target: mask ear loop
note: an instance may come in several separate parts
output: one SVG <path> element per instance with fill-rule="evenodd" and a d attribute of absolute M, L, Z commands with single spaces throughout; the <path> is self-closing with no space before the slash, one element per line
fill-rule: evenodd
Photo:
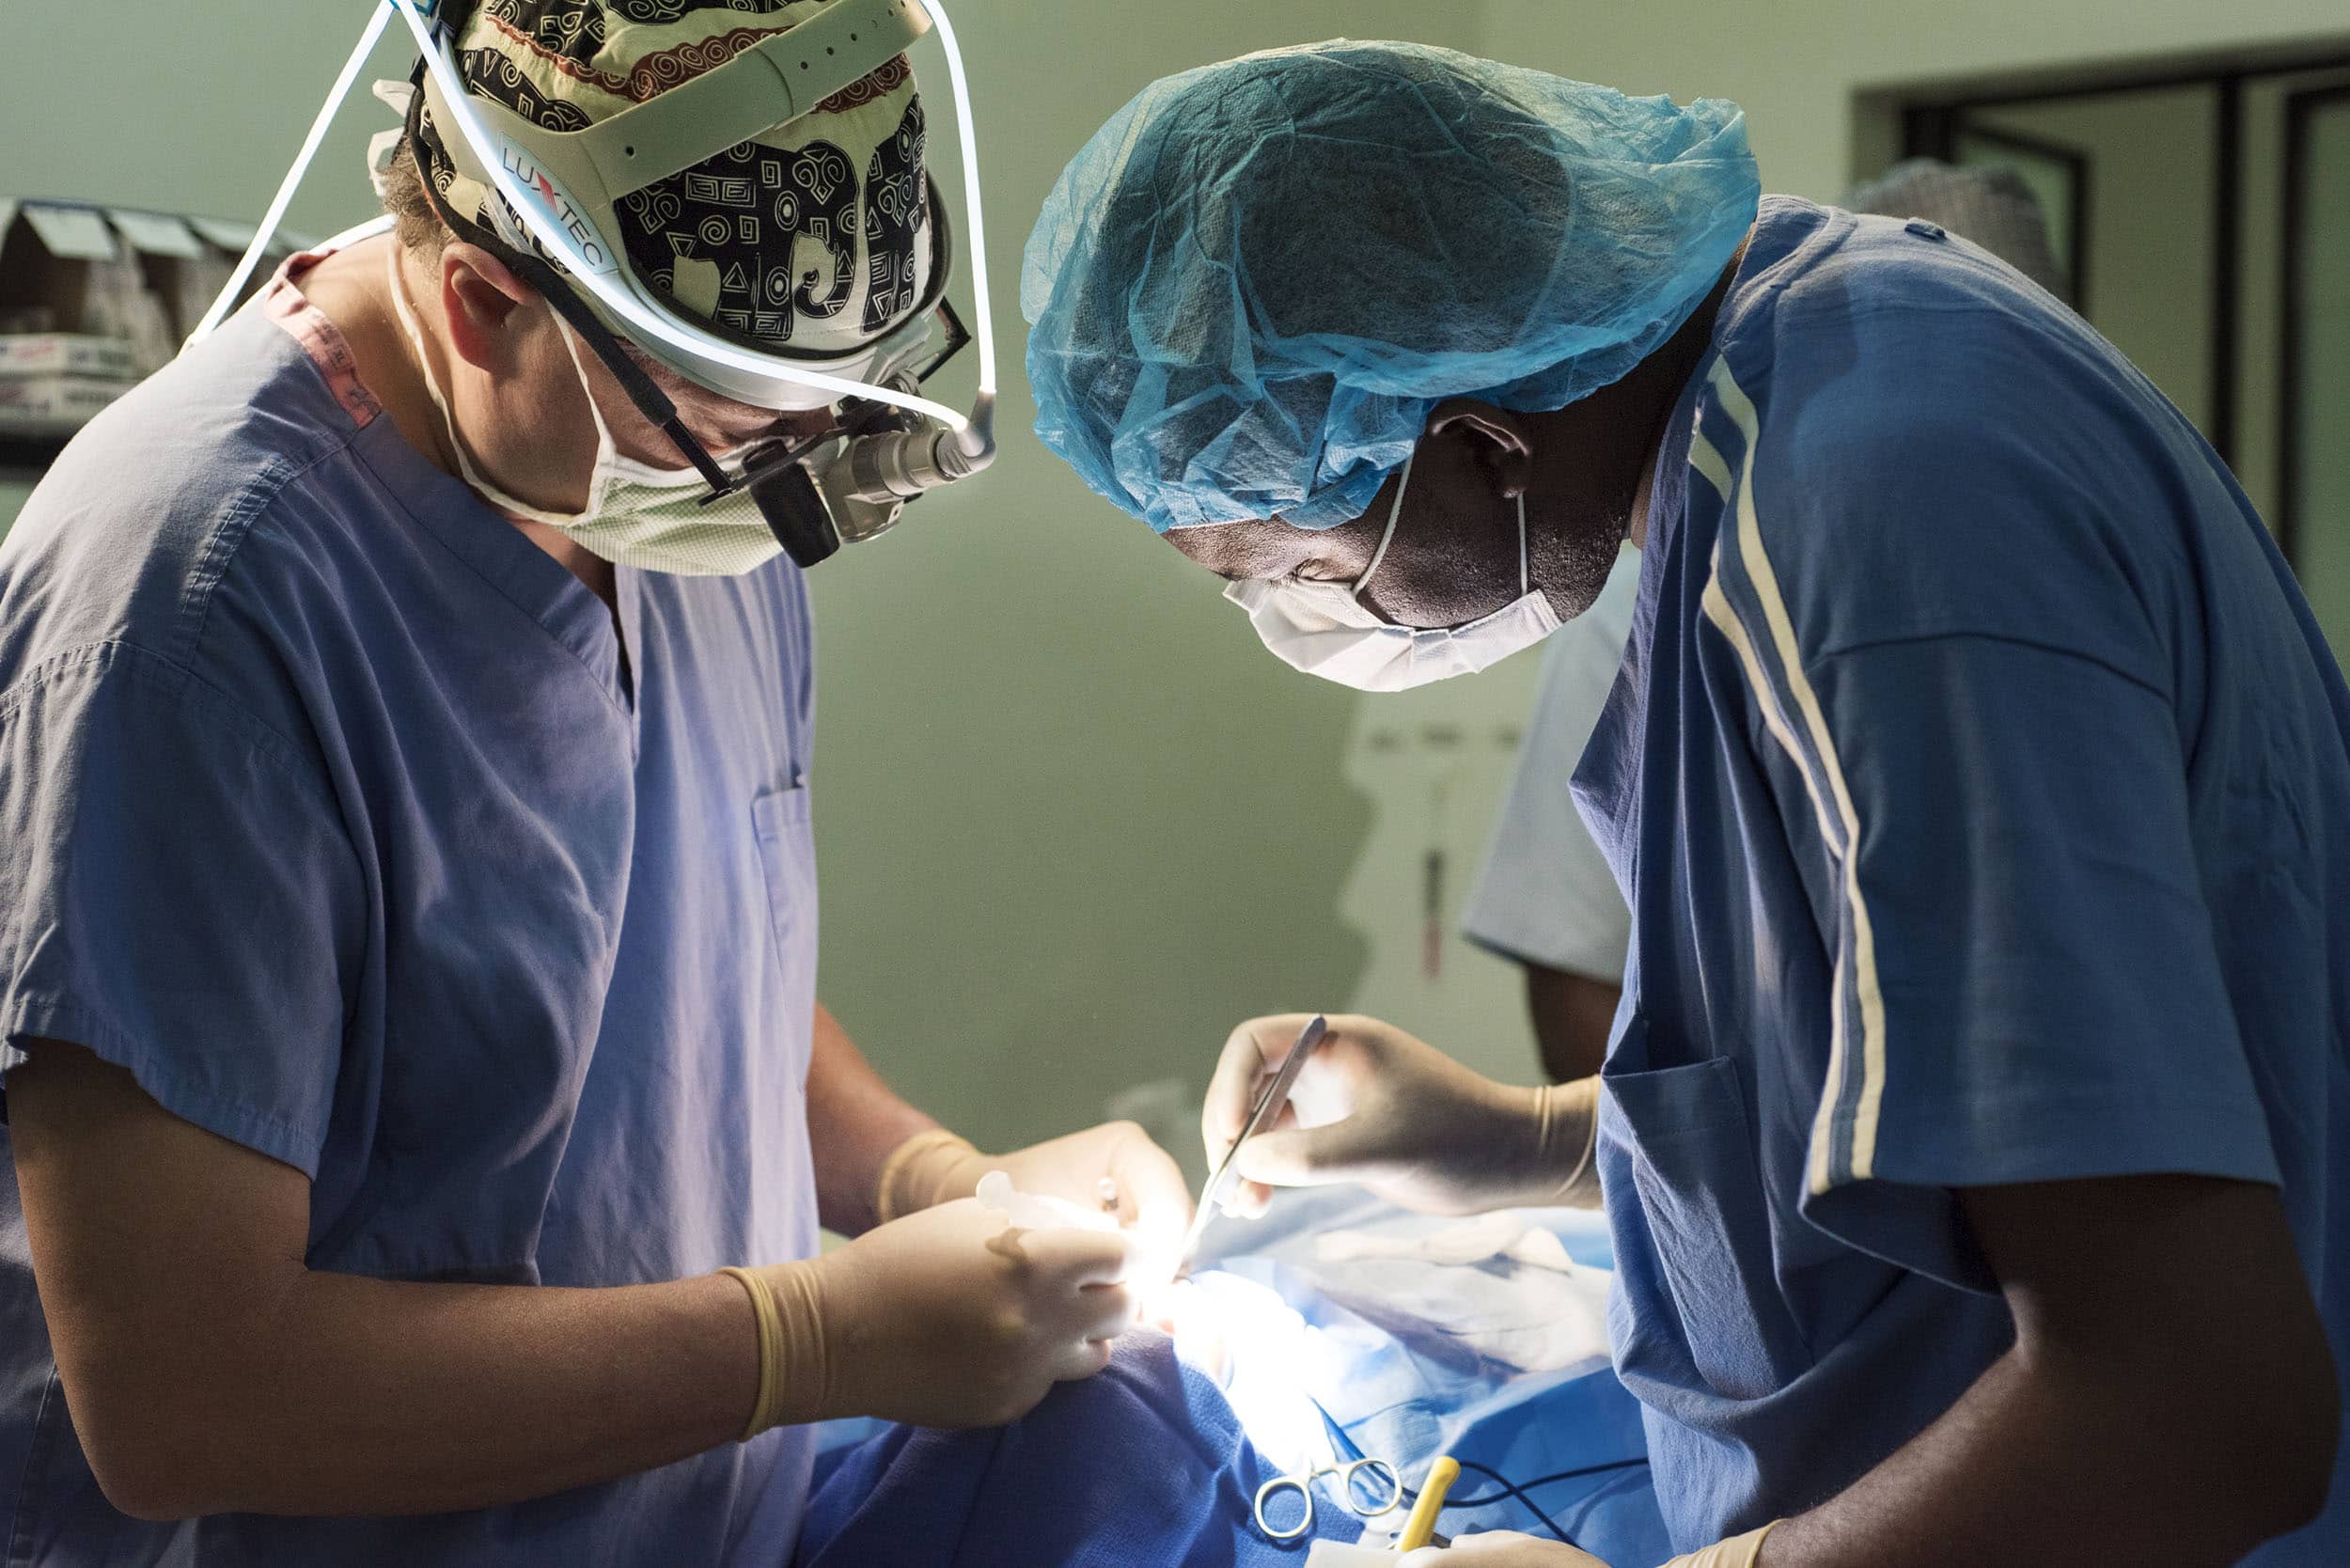
<path fill-rule="evenodd" d="M 411 78 L 412 93 L 406 126 L 408 143 L 417 165 L 421 190 L 436 216 L 458 238 L 480 246 L 540 291 L 561 321 L 568 323 L 610 371 L 637 411 L 663 431 L 709 486 L 713 500 L 741 487 L 744 478 L 728 475 L 684 425 L 673 403 L 641 368 L 555 268 L 528 249 L 513 247 L 481 226 L 454 212 L 425 167 L 421 133 L 426 99 L 422 86 L 428 67 L 420 57 Z"/>
<path fill-rule="evenodd" d="M 1402 502 L 1407 490 L 1412 467 L 1417 452 L 1416 446 L 1401 469 L 1397 490 L 1392 501 L 1385 531 L 1367 569 L 1353 586 L 1350 596 L 1358 597 L 1381 564 L 1397 529 Z M 1523 558 L 1523 534 L 1521 542 Z"/>

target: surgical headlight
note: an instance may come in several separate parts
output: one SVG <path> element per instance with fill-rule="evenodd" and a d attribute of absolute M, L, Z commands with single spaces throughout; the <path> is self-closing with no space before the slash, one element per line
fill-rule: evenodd
<path fill-rule="evenodd" d="M 487 238 L 603 359 L 636 407 L 667 435 L 711 487 L 709 499 L 747 490 L 788 553 L 804 568 L 894 525 L 906 502 L 984 469 L 993 460 L 996 377 L 974 125 L 964 61 L 941 0 L 837 0 L 805 23 L 744 48 L 724 64 L 575 132 L 550 130 L 465 88 L 456 62 L 454 27 L 437 0 L 382 0 L 342 71 L 235 275 L 190 339 L 203 337 L 234 303 L 371 50 L 395 13 L 414 35 L 421 54 L 408 132 L 429 108 L 445 151 L 460 172 L 503 199 L 487 203 L 493 232 L 448 210 L 429 179 L 424 185 L 444 220 L 461 236 Z M 953 256 L 952 233 L 932 185 L 933 247 L 928 295 L 895 329 L 850 353 L 825 354 L 743 342 L 677 314 L 636 274 L 618 239 L 617 202 L 805 114 L 892 59 L 934 26 L 946 52 L 960 135 L 977 335 L 967 333 L 943 296 Z M 769 443 L 747 453 L 733 473 L 722 467 L 682 424 L 672 401 L 623 350 L 617 333 L 679 376 L 735 400 L 776 411 L 838 408 L 837 433 L 808 444 Z M 966 342 L 978 343 L 979 385 L 967 416 L 922 395 L 922 382 Z M 337 239 L 347 243 L 387 227 L 381 219 Z"/>

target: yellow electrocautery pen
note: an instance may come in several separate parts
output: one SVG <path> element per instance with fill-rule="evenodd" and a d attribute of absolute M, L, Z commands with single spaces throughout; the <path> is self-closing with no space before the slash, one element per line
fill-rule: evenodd
<path fill-rule="evenodd" d="M 1419 1496 L 1397 1542 L 1397 1553 L 1415 1551 L 1429 1544 L 1449 1487 L 1460 1475 L 1460 1465 L 1449 1455 L 1435 1460 L 1423 1484 Z"/>

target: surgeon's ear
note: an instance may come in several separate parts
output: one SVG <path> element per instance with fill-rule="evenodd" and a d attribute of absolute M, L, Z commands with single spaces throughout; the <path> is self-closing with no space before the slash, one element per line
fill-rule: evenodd
<path fill-rule="evenodd" d="M 1438 404 L 1429 418 L 1427 436 L 1448 435 L 1467 442 L 1471 461 L 1494 484 L 1497 493 L 1506 498 L 1524 494 L 1529 486 L 1533 442 L 1525 416 L 1475 400 L 1452 399 Z"/>
<path fill-rule="evenodd" d="M 541 326 L 543 312 L 524 308 L 538 302 L 537 292 L 486 249 L 454 241 L 444 248 L 440 269 L 441 294 L 450 346 L 464 360 L 491 375 L 509 375 L 518 367 L 522 337 Z"/>

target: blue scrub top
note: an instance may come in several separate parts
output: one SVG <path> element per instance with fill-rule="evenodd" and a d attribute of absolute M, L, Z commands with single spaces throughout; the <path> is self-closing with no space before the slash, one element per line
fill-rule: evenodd
<path fill-rule="evenodd" d="M 352 374 L 339 336 L 280 284 L 274 309 L 257 306 L 109 410 L 64 454 L 0 550 L 0 1024 L 11 1065 L 25 1036 L 70 1040 L 128 1069 L 165 1109 L 311 1177 L 310 1267 L 400 1280 L 614 1287 L 813 1254 L 817 1229 L 804 1094 L 814 1004 L 816 899 L 809 835 L 810 628 L 801 575 L 785 561 L 736 579 L 617 573 L 627 661 L 603 602 L 407 444 Z M 0 1535 L 7 1563 L 217 1565 L 778 1563 L 792 1548 L 811 1461 L 807 1429 L 780 1431 L 616 1483 L 487 1512 L 375 1522 L 224 1515 L 178 1524 L 129 1520 L 101 1497 L 74 1435 L 38 1300 L 12 1167 L 0 1187 Z"/>
<path fill-rule="evenodd" d="M 2012 1323 L 1951 1192 L 1954 1187 L 2169 1171 L 2276 1184 L 2342 1370 L 2350 1372 L 2350 694 L 2266 530 L 2218 459 L 2142 376 L 2080 321 L 1983 252 L 1935 228 L 1774 198 L 1762 217 L 1661 457 L 1630 651 L 1574 785 L 1635 913 L 1624 1002 L 1605 1072 L 1600 1154 L 1620 1276 L 1610 1319 L 1622 1377 L 1645 1403 L 1659 1497 L 1681 1551 L 1807 1508 L 1842 1489 L 1945 1411 L 2012 1342 Z M 2322 1520 L 2246 1560 L 2264 1566 L 2350 1562 L 2350 1442 Z"/>

